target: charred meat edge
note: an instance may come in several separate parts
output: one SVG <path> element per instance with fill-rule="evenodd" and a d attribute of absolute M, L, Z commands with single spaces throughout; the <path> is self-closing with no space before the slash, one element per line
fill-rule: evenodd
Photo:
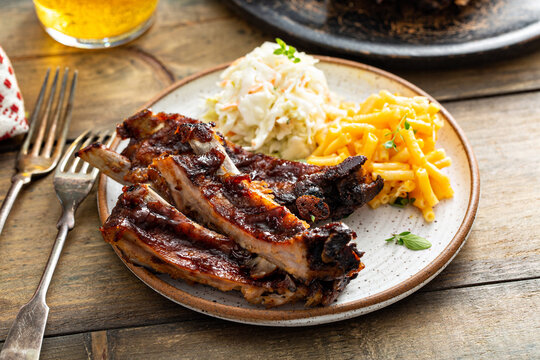
<path fill-rule="evenodd" d="M 129 163 L 129 159 L 107 148 L 103 144 L 95 143 L 79 151 L 77 155 L 94 166 L 99 169 L 105 174 L 121 184 L 130 185 L 124 179 L 130 167 L 124 164 Z M 276 270 L 276 266 L 259 257 L 254 257 L 251 261 L 251 276 L 255 278 L 262 278 Z M 144 184 L 151 191 L 157 191 L 158 195 L 168 202 L 172 202 L 172 198 L 169 192 L 167 185 L 163 185 L 161 179 L 153 180 L 152 184 Z"/>
<path fill-rule="evenodd" d="M 196 142 L 200 146 L 209 141 L 212 148 L 216 148 L 215 142 L 219 141 L 226 152 L 231 163 L 241 173 L 250 175 L 251 179 L 266 184 L 277 202 L 288 207 L 295 214 L 308 222 L 329 219 L 339 219 L 350 214 L 356 209 L 372 199 L 382 189 L 383 181 L 379 176 L 374 180 L 364 174 L 362 168 L 366 158 L 362 156 L 351 157 L 339 165 L 326 167 L 285 160 L 262 154 L 251 153 L 225 139 L 208 124 L 176 114 L 154 113 L 148 110 L 143 110 L 123 122 L 117 129 L 118 134 L 125 139 L 130 138 L 130 143 L 122 153 L 132 162 L 132 169 L 125 178 L 132 182 L 146 182 L 147 168 L 153 159 L 165 153 L 172 155 L 192 152 L 197 149 Z M 225 164 L 228 169 L 232 166 Z"/>
<path fill-rule="evenodd" d="M 118 160 L 117 159 L 122 156 L 104 148 L 101 144 L 100 146 L 91 146 L 79 152 L 79 156 L 84 160 L 88 160 L 103 171 L 103 166 L 112 167 L 114 170 L 122 167 L 113 163 Z M 250 275 L 255 278 L 261 278 L 266 276 L 275 270 L 275 265 L 274 265 L 260 257 L 254 257 L 251 264 L 252 267 Z M 105 168 L 105 173 L 108 174 L 113 173 L 118 176 L 118 175 L 123 176 L 110 169 Z M 130 161 L 126 159 L 123 161 Z"/>
<path fill-rule="evenodd" d="M 353 275 L 361 269 L 360 254 L 356 249 L 354 244 L 348 244 L 355 234 L 343 224 L 335 223 L 312 229 L 282 206 L 251 185 L 248 176 L 220 176 L 215 174 L 223 162 L 223 154 L 216 151 L 211 151 L 204 155 L 181 155 L 165 157 L 155 160 L 152 167 L 156 168 L 168 183 L 177 207 L 182 211 L 195 212 L 205 221 L 231 237 L 242 247 L 263 257 L 280 268 L 298 278 L 308 281 L 314 279 L 333 280 Z"/>
<path fill-rule="evenodd" d="M 105 240 L 119 250 L 125 260 L 136 265 L 147 267 L 155 271 L 168 274 L 172 277 L 209 285 L 223 291 L 240 290 L 248 302 L 270 307 L 305 299 L 307 307 L 320 304 L 327 305 L 336 299 L 350 279 L 342 279 L 332 282 L 313 281 L 308 287 L 295 281 L 287 275 L 282 273 L 275 274 L 270 280 L 259 280 L 249 277 L 240 263 L 244 261 L 234 251 L 234 244 L 224 236 L 215 233 L 192 222 L 161 199 L 144 185 L 126 187 L 111 215 L 101 230 Z"/>

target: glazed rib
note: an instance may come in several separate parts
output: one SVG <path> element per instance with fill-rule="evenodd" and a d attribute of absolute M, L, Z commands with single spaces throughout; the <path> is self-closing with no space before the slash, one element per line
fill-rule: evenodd
<path fill-rule="evenodd" d="M 377 188 L 377 183 L 364 179 L 361 170 L 364 157 L 353 158 L 336 167 L 320 167 L 301 163 L 285 161 L 261 154 L 252 154 L 227 141 L 208 124 L 179 115 L 155 114 L 145 110 L 128 119 L 117 128 L 118 135 L 131 141 L 120 155 L 101 145 L 93 145 L 78 154 L 122 184 L 149 182 L 169 201 L 174 200 L 179 210 L 227 235 L 220 235 L 195 223 L 162 200 L 158 201 L 147 188 L 144 196 L 134 186 L 125 191 L 103 229 L 104 238 L 119 250 L 127 260 L 175 277 L 210 285 L 224 291 L 234 289 L 242 291 L 248 301 L 273 306 L 302 299 L 310 306 L 331 303 L 364 266 L 360 261 L 361 254 L 351 242 L 356 235 L 342 223 L 333 223 L 315 229 L 295 216 L 290 210 L 306 218 L 324 219 L 351 211 Z M 341 198 L 350 203 L 346 211 L 340 210 L 326 197 L 345 194 L 344 189 L 353 195 Z M 134 212 L 127 209 L 127 203 L 142 208 Z M 217 274 L 216 269 L 227 270 Z M 366 186 L 359 190 L 353 186 Z"/>
<path fill-rule="evenodd" d="M 238 248 L 236 244 L 224 236 L 207 229 L 193 222 L 167 203 L 145 186 L 135 185 L 125 188 L 110 216 L 101 229 L 105 241 L 119 250 L 125 260 L 136 265 L 149 268 L 157 272 L 169 274 L 173 278 L 182 279 L 212 286 L 222 291 L 239 290 L 249 302 L 270 307 L 304 299 L 309 307 L 320 304 L 328 305 L 338 296 L 350 279 L 346 278 L 331 282 L 315 281 L 306 286 L 281 272 L 275 272 L 263 279 L 258 279 L 251 275 L 254 257 L 250 254 Z"/>
<path fill-rule="evenodd" d="M 226 156 L 215 148 L 203 155 L 188 154 L 162 157 L 154 160 L 152 167 L 156 169 L 167 182 L 176 205 L 181 211 L 197 214 L 201 220 L 231 237 L 241 246 L 249 251 L 259 255 L 288 273 L 307 282 L 314 279 L 334 280 L 352 276 L 361 269 L 360 255 L 354 244 L 348 244 L 356 236 L 345 224 L 333 223 L 317 228 L 310 229 L 307 223 L 299 219 L 285 207 L 276 203 L 245 175 L 219 175 Z"/>
<path fill-rule="evenodd" d="M 193 153 L 195 143 L 189 140 L 195 137 L 199 145 L 211 140 L 213 142 L 219 139 L 229 158 L 240 173 L 248 174 L 252 180 L 264 183 L 272 192 L 275 201 L 285 206 L 295 214 L 306 221 L 332 219 L 339 219 L 350 214 L 357 208 L 369 201 L 382 189 L 383 181 L 379 176 L 374 182 L 370 176 L 365 176 L 362 171 L 362 166 L 366 159 L 362 156 L 351 157 L 337 166 L 323 167 L 299 162 L 289 161 L 262 154 L 254 154 L 226 140 L 208 124 L 176 114 L 153 113 L 148 110 L 144 110 L 125 121 L 117 129 L 119 135 L 124 139 L 129 138 L 131 142 L 122 154 L 133 163 L 127 179 L 133 182 L 144 182 L 148 181 L 147 166 L 156 158 L 163 154 L 176 155 Z"/>
<path fill-rule="evenodd" d="M 105 241 L 119 249 L 127 261 L 148 267 L 156 271 L 168 274 L 172 277 L 193 281 L 212 286 L 222 291 L 238 290 L 242 292 L 246 299 L 253 303 L 259 303 L 269 306 L 276 306 L 306 297 L 308 289 L 303 286 L 298 287 L 290 278 L 283 277 L 269 280 L 258 281 L 249 277 L 249 270 L 242 267 L 241 262 L 246 260 L 246 255 L 236 255 L 235 250 L 236 245 L 225 236 L 215 233 L 192 222 L 176 210 L 149 193 L 148 189 L 143 186 L 134 186 L 126 189 L 101 230 Z"/>
<path fill-rule="evenodd" d="M 122 157 L 107 149 L 102 146 L 91 146 L 86 149 L 83 149 L 79 154 L 83 159 L 93 161 L 99 167 L 105 166 L 113 169 L 117 167 L 115 163 L 118 159 L 122 159 Z M 262 277 L 275 270 L 275 265 L 267 261 L 263 261 L 263 259 L 254 259 L 254 263 L 258 265 L 251 270 L 251 275 L 257 277 Z M 290 236 L 294 235 L 298 231 L 307 229 L 304 223 L 295 218 L 292 214 L 289 214 L 289 218 L 294 220 L 298 228 L 293 227 Z M 173 188 L 172 191 L 177 196 L 171 196 L 176 199 L 177 204 L 183 204 L 182 195 L 177 190 Z M 112 173 L 117 177 L 121 173 L 105 168 L 105 173 L 108 174 Z M 339 277 L 343 274 L 334 272 L 333 274 L 324 274 L 325 277 Z M 204 169 L 210 165 L 208 164 L 200 164 L 201 168 Z M 181 210 L 188 211 L 192 210 L 185 207 Z M 161 193 L 168 193 L 167 188 Z M 294 262 L 298 260 L 292 258 L 290 261 Z M 297 252 L 302 252 L 305 250 L 297 250 Z M 343 233 L 347 231 L 340 229 Z M 349 239 L 347 236 L 345 239 Z"/>
<path fill-rule="evenodd" d="M 382 178 L 378 177 L 375 181 L 371 181 L 371 177 L 363 175 L 362 166 L 367 159 L 363 156 L 356 156 L 350 157 L 338 165 L 324 167 L 280 159 L 262 154 L 252 154 L 239 147 L 232 147 L 227 147 L 233 154 L 234 161 L 241 172 L 249 174 L 252 180 L 265 182 L 275 197 L 275 201 L 285 206 L 302 219 L 309 221 L 314 217 L 315 222 L 328 219 L 337 220 L 349 215 L 356 209 L 362 206 L 373 198 L 381 191 L 383 184 Z"/>

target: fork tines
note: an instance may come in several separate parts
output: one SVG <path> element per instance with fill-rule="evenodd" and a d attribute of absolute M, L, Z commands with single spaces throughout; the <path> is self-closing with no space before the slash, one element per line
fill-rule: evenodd
<path fill-rule="evenodd" d="M 59 90 L 57 92 L 57 86 L 59 78 L 60 68 L 57 67 L 49 90 L 46 97 L 47 88 L 49 80 L 50 69 L 48 69 L 33 112 L 30 121 L 30 128 L 20 151 L 21 155 L 41 156 L 47 158 L 58 159 L 62 152 L 70 122 L 73 105 L 74 91 L 77 81 L 78 72 L 74 71 L 71 82 L 67 103 L 64 107 L 64 102 L 69 74 L 69 68 L 65 67 Z M 45 98 L 45 106 L 43 106 Z"/>
<path fill-rule="evenodd" d="M 10 211 L 23 185 L 29 183 L 35 175 L 43 175 L 49 173 L 56 165 L 64 148 L 72 112 L 75 89 L 77 81 L 77 71 L 74 71 L 69 91 L 67 104 L 64 108 L 64 99 L 68 82 L 69 70 L 65 68 L 59 92 L 56 91 L 61 68 L 57 68 L 49 90 L 45 106 L 43 106 L 49 80 L 50 69 L 48 69 L 30 120 L 30 127 L 17 157 L 16 166 L 17 172 L 12 178 L 12 183 L 0 209 L 0 233 L 1 233 Z"/>
<path fill-rule="evenodd" d="M 86 162 L 81 160 L 76 154 L 77 151 L 86 147 L 94 143 L 103 143 L 109 147 L 114 139 L 114 131 L 110 130 L 105 130 L 94 132 L 87 130 L 76 139 L 70 146 L 62 158 L 56 170 L 56 173 L 70 173 L 97 174 L 98 169 L 91 166 Z"/>

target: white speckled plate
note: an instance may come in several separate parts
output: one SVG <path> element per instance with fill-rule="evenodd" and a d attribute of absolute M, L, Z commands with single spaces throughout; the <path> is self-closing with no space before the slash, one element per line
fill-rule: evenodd
<path fill-rule="evenodd" d="M 436 208 L 436 220 L 430 224 L 425 223 L 419 211 L 414 208 L 400 209 L 388 206 L 373 210 L 366 206 L 344 220 L 358 235 L 357 243 L 359 249 L 366 252 L 362 259 L 366 266 L 356 279 L 351 282 L 335 303 L 330 306 L 307 309 L 300 304 L 270 309 L 248 304 L 238 292 L 224 293 L 204 285 L 189 285 L 182 281 L 172 279 L 165 275 L 156 275 L 142 268 L 126 263 L 127 267 L 146 284 L 169 299 L 194 310 L 228 320 L 261 325 L 282 326 L 295 326 L 312 325 L 342 320 L 371 312 L 391 304 L 414 292 L 431 280 L 448 265 L 463 245 L 472 227 L 479 199 L 479 176 L 477 164 L 471 148 L 462 131 L 448 112 L 443 107 L 442 112 L 446 122 L 440 133 L 438 147 L 443 147 L 453 161 L 453 165 L 445 170 L 449 176 L 455 192 L 454 198 L 441 201 Z M 368 95 L 383 89 L 406 96 L 423 95 L 435 100 L 418 88 L 398 77 L 375 68 L 354 62 L 321 56 L 318 67 L 325 72 L 331 90 L 346 99 L 359 101 L 365 99 Z M 154 111 L 175 112 L 197 118 L 204 112 L 204 96 L 218 92 L 216 84 L 225 64 L 182 80 L 165 90 L 146 105 Z M 383 241 L 392 234 L 407 230 L 411 231 L 431 240 L 432 248 L 422 251 L 414 251 Z M 112 180 L 101 176 L 98 197 L 101 220 L 105 221 L 121 190 L 121 186 Z M 116 142 L 121 149 L 124 144 Z"/>

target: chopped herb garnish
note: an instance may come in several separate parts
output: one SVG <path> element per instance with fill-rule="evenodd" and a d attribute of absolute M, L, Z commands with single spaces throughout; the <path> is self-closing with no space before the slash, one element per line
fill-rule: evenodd
<path fill-rule="evenodd" d="M 403 245 L 411 250 L 421 250 L 430 248 L 432 245 L 428 240 L 420 236 L 413 234 L 407 231 L 397 234 L 393 234 L 393 236 L 384 240 L 388 242 L 393 242 L 399 245 Z"/>
<path fill-rule="evenodd" d="M 404 123 L 405 130 L 409 130 L 411 127 L 410 123 L 406 120 L 408 113 L 406 113 L 402 118 L 393 132 L 389 132 L 383 135 L 386 136 L 393 135 L 392 139 L 388 141 L 387 141 L 382 145 L 387 149 L 395 148 L 393 149 L 397 151 L 397 147 L 395 143 L 395 139 L 396 137 L 399 133 L 401 129 L 401 124 Z M 400 135 L 402 139 L 404 138 Z"/>
<path fill-rule="evenodd" d="M 293 46 L 288 46 L 284 41 L 279 38 L 275 38 L 276 42 L 280 47 L 274 51 L 274 54 L 279 55 L 283 55 L 294 62 L 295 63 L 297 63 L 301 61 L 301 59 L 295 56 L 296 50 Z"/>
<path fill-rule="evenodd" d="M 390 205 L 401 208 L 403 208 L 408 204 L 413 204 L 415 200 L 415 198 L 403 197 L 397 197 L 393 203 L 390 203 Z"/>
<path fill-rule="evenodd" d="M 397 197 L 393 203 L 391 203 L 392 206 L 396 206 L 397 207 L 403 208 L 407 205 L 409 201 L 408 198 L 401 197 Z"/>
<path fill-rule="evenodd" d="M 310 215 L 311 221 L 314 222 L 315 222 L 316 219 L 314 215 Z"/>
<path fill-rule="evenodd" d="M 395 148 L 397 152 L 397 150 L 396 145 L 394 141 L 394 139 L 390 140 L 384 143 L 384 147 L 388 149 L 393 148 Z"/>

